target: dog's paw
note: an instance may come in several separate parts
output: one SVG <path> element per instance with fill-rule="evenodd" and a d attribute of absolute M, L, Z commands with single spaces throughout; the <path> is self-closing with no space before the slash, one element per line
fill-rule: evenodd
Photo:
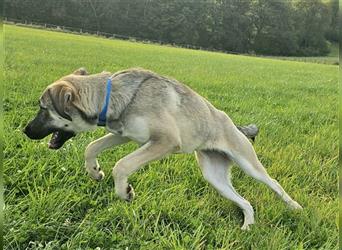
<path fill-rule="evenodd" d="M 134 190 L 132 186 L 133 185 L 127 184 L 129 185 L 125 184 L 127 185 L 117 185 L 115 189 L 116 194 L 120 197 L 119 198 L 125 201 L 129 201 L 128 202 L 132 201 L 135 195 Z"/>
<path fill-rule="evenodd" d="M 125 200 L 129 202 L 131 202 L 133 199 L 135 195 L 134 189 L 133 188 L 131 184 L 130 183 L 127 187 L 126 191 L 127 195 Z"/>
<path fill-rule="evenodd" d="M 245 231 L 249 231 L 250 229 L 250 225 L 248 224 L 243 224 L 243 227 L 242 225 L 241 230 Z"/>
<path fill-rule="evenodd" d="M 86 167 L 85 165 L 86 170 L 91 178 L 96 181 L 102 181 L 104 179 L 105 175 L 103 171 L 101 169 L 98 163 L 97 162 L 92 166 L 90 166 L 90 165 L 86 163 Z"/>
<path fill-rule="evenodd" d="M 291 201 L 291 202 L 287 204 L 290 209 L 295 210 L 303 210 L 303 208 L 300 204 L 295 201 Z"/>
<path fill-rule="evenodd" d="M 90 176 L 93 180 L 98 181 L 98 182 L 103 180 L 105 176 L 104 172 L 101 170 L 93 174 L 90 174 Z"/>
<path fill-rule="evenodd" d="M 250 226 L 254 224 L 255 222 L 254 218 L 253 213 L 249 214 L 251 213 L 247 214 L 245 214 L 245 217 L 244 222 L 241 228 L 241 230 L 245 230 L 246 231 L 250 230 Z M 252 207 L 251 210 L 253 211 Z"/>

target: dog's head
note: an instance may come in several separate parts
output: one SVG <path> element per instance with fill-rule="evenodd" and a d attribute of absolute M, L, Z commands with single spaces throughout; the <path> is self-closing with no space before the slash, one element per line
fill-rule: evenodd
<path fill-rule="evenodd" d="M 25 127 L 24 132 L 30 139 L 38 140 L 52 134 L 51 139 L 48 145 L 50 149 L 58 149 L 69 139 L 76 135 L 77 133 L 82 131 L 82 126 L 80 126 L 81 107 L 80 106 L 80 97 L 76 88 L 63 78 L 48 86 L 40 98 L 39 103 L 40 108 L 35 118 Z M 87 75 L 87 72 L 83 69 L 79 69 L 74 72 L 75 75 Z"/>

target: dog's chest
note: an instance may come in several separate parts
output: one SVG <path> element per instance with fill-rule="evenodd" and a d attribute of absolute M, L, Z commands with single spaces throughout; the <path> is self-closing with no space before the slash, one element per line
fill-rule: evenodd
<path fill-rule="evenodd" d="M 147 122 L 144 118 L 140 117 L 133 117 L 124 122 L 126 123 L 124 124 L 120 124 L 123 126 L 117 126 L 117 127 L 115 132 L 121 134 L 122 136 L 130 138 L 130 139 L 139 143 L 144 143 L 148 141 L 150 137 L 149 127 Z"/>

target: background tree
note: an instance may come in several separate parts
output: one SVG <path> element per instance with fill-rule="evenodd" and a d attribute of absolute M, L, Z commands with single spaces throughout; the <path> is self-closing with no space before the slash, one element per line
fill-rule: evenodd
<path fill-rule="evenodd" d="M 256 53 L 260 54 L 283 55 L 295 55 L 298 51 L 297 39 L 295 30 L 291 3 L 289 1 L 265 0 L 254 0 L 251 5 L 253 25 L 254 27 L 254 38 L 252 48 Z"/>
<path fill-rule="evenodd" d="M 250 0 L 241 1 L 237 0 L 220 0 L 222 1 L 217 1 L 215 5 L 212 10 L 212 15 L 214 22 L 211 29 L 212 29 L 211 37 L 210 41 L 213 47 L 216 48 L 228 51 L 240 52 L 245 53 L 249 51 L 251 40 L 252 31 L 250 7 Z"/>
<path fill-rule="evenodd" d="M 329 20 L 329 14 L 328 7 L 319 0 L 299 0 L 294 2 L 295 18 L 295 25 L 298 39 L 298 43 L 299 49 L 297 54 L 300 55 L 311 56 L 322 55 L 326 55 L 329 51 L 328 44 L 325 37 L 325 34 L 328 28 Z"/>
<path fill-rule="evenodd" d="M 203 48 L 221 50 L 240 53 L 251 53 L 275 55 L 304 55 L 309 56 L 324 55 L 329 52 L 327 40 L 338 41 L 338 0 L 300 0 L 290 1 L 268 0 L 189 0 L 185 1 L 181 0 L 57 0 L 5 0 L 5 17 L 72 27 L 85 30 L 106 32 L 128 37 L 133 37 L 166 43 L 198 46 Z"/>
<path fill-rule="evenodd" d="M 328 9 L 329 13 L 330 20 L 329 21 L 329 26 L 326 32 L 326 38 L 331 41 L 333 42 L 337 42 L 339 41 L 338 36 L 339 38 L 339 33 L 338 26 L 339 28 L 338 22 L 339 22 L 338 18 L 339 8 L 339 0 L 330 0 L 327 4 Z"/>

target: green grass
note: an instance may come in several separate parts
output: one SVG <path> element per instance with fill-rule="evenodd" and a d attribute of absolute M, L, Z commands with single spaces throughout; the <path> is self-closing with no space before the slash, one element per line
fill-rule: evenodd
<path fill-rule="evenodd" d="M 198 51 L 45 31 L 5 25 L 5 57 L 4 130 L 5 134 L 4 157 L 5 208 L 4 239 L 6 249 L 107 249 L 338 249 L 338 187 L 338 148 L 337 99 L 338 66 L 277 60 Z M 193 155 L 177 155 L 152 163 L 129 178 L 138 194 L 132 203 L 121 202 L 115 195 L 110 172 L 116 161 L 136 148 L 133 143 L 105 151 L 98 159 L 107 176 L 101 184 L 90 180 L 83 167 L 83 152 L 88 143 L 104 134 L 104 129 L 79 135 L 58 151 L 50 151 L 46 145 L 48 138 L 40 142 L 28 140 L 21 131 L 24 126 L 35 114 L 38 108 L 37 101 L 43 89 L 55 80 L 83 66 L 93 73 L 108 70 L 113 72 L 130 67 L 139 66 L 173 77 L 187 84 L 229 115 L 236 124 L 257 123 L 261 131 L 254 145 L 257 153 L 272 177 L 276 178 L 289 194 L 305 207 L 302 212 L 288 210 L 281 200 L 268 188 L 248 177 L 235 166 L 233 170 L 233 181 L 237 190 L 251 202 L 256 212 L 256 224 L 247 232 L 239 230 L 242 223 L 242 213 L 235 205 L 221 197 L 202 177 Z"/>

